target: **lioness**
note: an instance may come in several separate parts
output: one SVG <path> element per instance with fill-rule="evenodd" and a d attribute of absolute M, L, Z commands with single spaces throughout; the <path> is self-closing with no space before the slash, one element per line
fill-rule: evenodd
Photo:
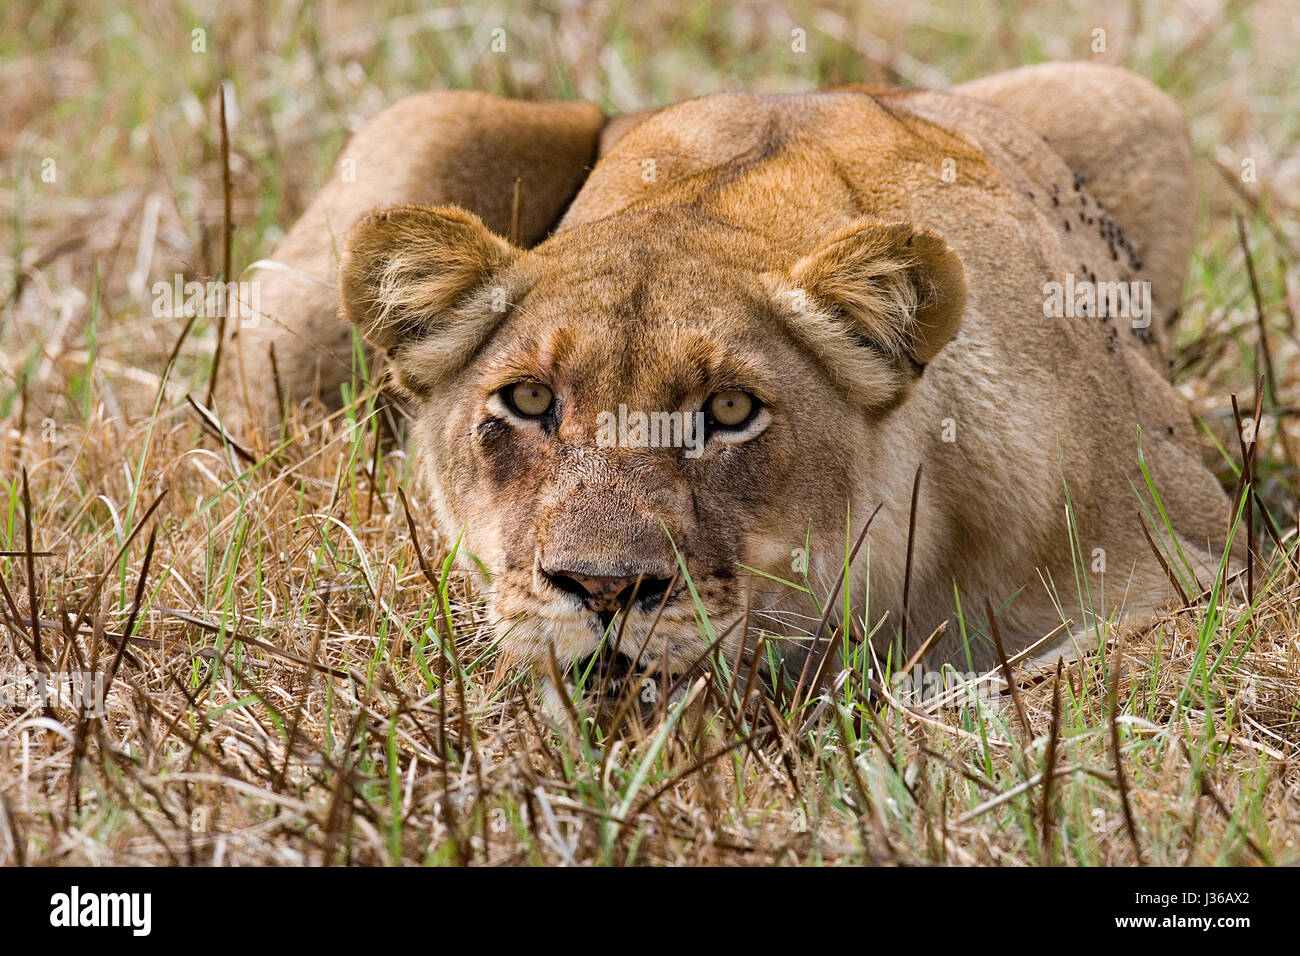
<path fill-rule="evenodd" d="M 740 620 L 806 648 L 861 529 L 869 525 L 848 590 L 879 651 L 906 635 L 895 664 L 951 620 L 927 660 L 989 666 L 997 660 L 983 608 L 990 601 L 1008 654 L 1054 633 L 1085 639 L 1103 618 L 1149 616 L 1173 596 L 1170 573 L 1209 583 L 1224 545 L 1229 501 L 1201 460 L 1192 420 L 1166 377 L 1169 327 L 1176 316 L 1193 233 L 1192 172 L 1186 125 L 1176 105 L 1147 81 L 1115 68 L 1072 63 L 1028 67 L 938 93 L 857 87 L 796 96 L 716 95 L 613 120 L 588 103 L 522 103 L 474 93 L 429 93 L 405 99 L 371 121 L 346 147 L 340 169 L 274 255 L 281 263 L 336 283 L 338 292 L 294 274 L 262 274 L 266 322 L 237 334 L 227 403 L 271 408 L 268 348 L 274 344 L 280 393 L 334 396 L 349 373 L 350 322 L 387 356 L 412 409 L 418 464 L 441 532 L 491 572 L 489 607 L 508 659 L 546 673 L 551 649 L 562 668 L 684 671 L 721 635 L 724 653 L 735 653 Z M 1167 556 L 1167 573 L 1142 535 L 1143 520 Z M 1171 542 L 1144 470 L 1178 539 Z"/>

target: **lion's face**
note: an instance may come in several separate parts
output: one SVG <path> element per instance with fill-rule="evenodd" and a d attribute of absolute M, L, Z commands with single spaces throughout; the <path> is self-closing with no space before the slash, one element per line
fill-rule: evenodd
<path fill-rule="evenodd" d="M 718 644 L 722 654 L 734 652 L 747 609 L 752 628 L 794 637 L 812 632 L 817 609 L 800 589 L 810 584 L 823 601 L 843 560 L 847 505 L 862 483 L 879 411 L 898 401 L 932 346 L 918 347 L 938 278 L 921 283 L 911 266 L 879 268 L 878 290 L 868 308 L 910 310 L 914 327 L 889 331 L 878 314 L 856 322 L 832 283 L 851 255 L 855 232 L 835 237 L 823 251 L 799 258 L 746 235 L 677 211 L 635 214 L 567 230 L 531 252 L 513 249 L 460 211 L 399 209 L 365 220 L 352 235 L 343 269 L 344 306 L 373 341 L 388 348 L 402 382 L 418 401 L 417 448 L 442 532 L 480 560 L 491 577 L 489 607 L 508 659 L 547 674 L 552 650 L 560 669 L 590 673 L 588 684 L 616 691 L 631 670 L 680 676 Z M 905 230 L 876 226 L 866 250 L 878 267 Z"/>

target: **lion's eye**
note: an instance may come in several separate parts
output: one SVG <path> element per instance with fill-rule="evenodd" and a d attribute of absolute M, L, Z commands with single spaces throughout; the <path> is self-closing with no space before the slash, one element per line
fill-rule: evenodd
<path fill-rule="evenodd" d="M 716 393 L 707 401 L 708 416 L 720 427 L 734 429 L 747 424 L 757 411 L 758 404 L 754 397 L 745 391 L 729 390 Z"/>
<path fill-rule="evenodd" d="M 502 397 L 510 410 L 521 417 L 530 418 L 539 418 L 547 414 L 554 404 L 554 396 L 551 389 L 539 382 L 525 381 L 509 386 L 502 390 Z"/>

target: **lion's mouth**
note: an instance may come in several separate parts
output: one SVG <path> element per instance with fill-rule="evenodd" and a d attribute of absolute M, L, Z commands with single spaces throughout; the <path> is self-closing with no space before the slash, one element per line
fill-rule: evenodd
<path fill-rule="evenodd" d="M 628 655 L 603 648 L 596 653 L 582 658 L 575 662 L 571 672 L 573 679 L 582 682 L 585 695 L 620 696 L 629 683 L 636 685 L 649 671 L 646 665 L 633 661 Z"/>
<path fill-rule="evenodd" d="M 590 701 L 603 701 L 607 704 L 619 704 L 630 697 L 635 697 L 640 704 L 635 708 L 643 718 L 649 717 L 665 690 L 671 697 L 681 682 L 681 674 L 671 671 L 665 674 L 657 662 L 634 662 L 628 655 L 606 648 L 575 661 L 569 673 L 570 679 L 582 685 L 584 698 Z"/>
<path fill-rule="evenodd" d="M 647 680 L 658 680 L 662 677 L 656 665 L 633 661 L 628 655 L 605 648 L 594 654 L 581 658 L 575 663 L 572 673 L 575 679 L 580 679 L 585 675 L 584 687 L 587 693 L 604 693 L 609 696 L 616 696 L 626 687 L 638 688 Z M 677 674 L 669 674 L 669 682 L 676 681 Z"/>

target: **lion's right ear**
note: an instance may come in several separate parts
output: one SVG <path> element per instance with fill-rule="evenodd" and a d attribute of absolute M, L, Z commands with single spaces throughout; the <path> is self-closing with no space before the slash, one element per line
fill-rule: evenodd
<path fill-rule="evenodd" d="M 358 326 L 367 341 L 397 356 L 423 342 L 421 366 L 427 366 L 426 356 L 447 371 L 465 359 L 504 316 L 501 295 L 490 296 L 490 280 L 521 252 L 487 228 L 478 217 L 456 206 L 429 207 L 409 205 L 378 210 L 360 219 L 348 234 L 339 272 L 341 307 L 346 317 Z M 438 378 L 435 368 L 420 368 L 422 379 Z"/>

